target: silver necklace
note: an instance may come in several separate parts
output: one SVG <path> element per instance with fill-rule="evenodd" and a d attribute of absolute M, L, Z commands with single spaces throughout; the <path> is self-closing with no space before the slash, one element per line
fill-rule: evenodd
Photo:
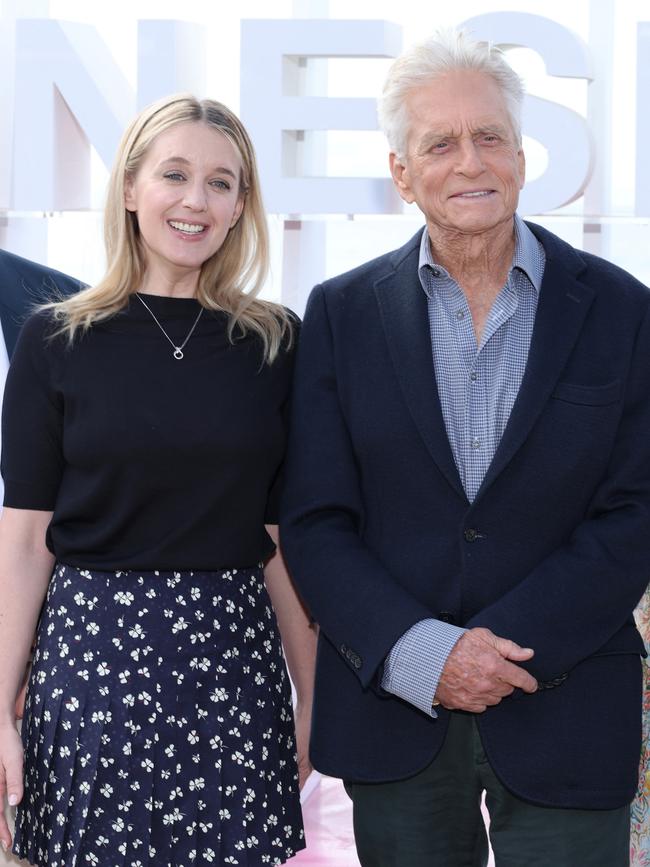
<path fill-rule="evenodd" d="M 150 314 L 159 328 L 174 350 L 173 357 L 177 360 L 181 360 L 184 356 L 183 349 L 187 344 L 196 328 L 205 308 L 201 307 L 199 312 L 185 339 L 180 345 L 176 345 L 149 306 L 137 291 L 135 294 Z"/>

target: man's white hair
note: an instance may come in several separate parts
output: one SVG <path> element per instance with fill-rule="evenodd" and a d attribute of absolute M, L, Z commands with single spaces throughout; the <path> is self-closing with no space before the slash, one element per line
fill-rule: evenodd
<path fill-rule="evenodd" d="M 521 144 L 521 111 L 524 93 L 522 80 L 506 61 L 502 51 L 490 43 L 474 40 L 463 31 L 450 29 L 440 31 L 424 41 L 413 46 L 395 60 L 389 71 L 378 106 L 379 123 L 387 138 L 390 149 L 400 159 L 405 158 L 409 126 L 409 119 L 405 98 L 410 90 L 454 71 L 469 70 L 484 73 L 492 78 L 502 92 L 517 144 Z"/>

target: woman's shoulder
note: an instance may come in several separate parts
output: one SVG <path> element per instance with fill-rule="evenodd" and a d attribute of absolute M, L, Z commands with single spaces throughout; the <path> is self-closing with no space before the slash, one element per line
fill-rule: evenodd
<path fill-rule="evenodd" d="M 266 311 L 268 315 L 272 316 L 281 321 L 285 321 L 289 323 L 294 327 L 299 327 L 301 323 L 301 319 L 296 312 L 282 303 L 265 299 L 257 299 L 254 300 L 260 309 Z"/>
<path fill-rule="evenodd" d="M 51 306 L 45 307 L 40 306 L 33 309 L 28 315 L 21 327 L 19 342 L 23 344 L 27 343 L 34 348 L 40 345 L 43 346 L 50 345 L 60 330 L 60 324 L 57 320 Z"/>
<path fill-rule="evenodd" d="M 230 321 L 236 323 L 234 331 L 235 343 L 242 337 L 263 354 L 263 366 L 276 370 L 293 357 L 301 324 L 297 314 L 289 308 L 277 302 L 256 298 L 248 305 L 240 319 L 235 315 Z"/>
<path fill-rule="evenodd" d="M 292 366 L 300 332 L 301 321 L 298 315 L 291 309 L 278 303 L 275 308 L 282 311 L 282 318 L 286 324 L 281 339 L 278 355 L 283 357 L 289 361 Z"/>
<path fill-rule="evenodd" d="M 10 362 L 13 368 L 22 369 L 30 368 L 40 371 L 39 375 L 50 381 L 55 381 L 65 366 L 72 344 L 63 322 L 56 316 L 53 308 L 49 306 L 42 306 L 34 309 L 23 322 Z"/>

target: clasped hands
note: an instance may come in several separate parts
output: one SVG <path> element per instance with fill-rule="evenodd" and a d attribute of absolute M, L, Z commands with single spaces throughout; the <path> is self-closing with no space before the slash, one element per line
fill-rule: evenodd
<path fill-rule="evenodd" d="M 447 658 L 436 691 L 435 700 L 445 708 L 478 713 L 485 711 L 487 707 L 497 705 L 517 687 L 528 693 L 536 692 L 537 680 L 517 664 L 533 658 L 534 652 L 531 648 L 523 648 L 511 640 L 498 637 L 487 628 L 479 627 L 469 630 L 462 635 Z"/>

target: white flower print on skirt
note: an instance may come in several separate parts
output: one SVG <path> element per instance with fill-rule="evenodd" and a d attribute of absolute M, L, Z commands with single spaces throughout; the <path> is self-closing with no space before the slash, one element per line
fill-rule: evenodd
<path fill-rule="evenodd" d="M 276 622 L 260 568 L 207 572 L 98 572 L 57 564 L 41 618 L 24 719 L 25 795 L 17 811 L 14 853 L 41 867 L 122 867 L 214 865 L 280 865 L 304 846 L 298 791 L 291 695 Z"/>

